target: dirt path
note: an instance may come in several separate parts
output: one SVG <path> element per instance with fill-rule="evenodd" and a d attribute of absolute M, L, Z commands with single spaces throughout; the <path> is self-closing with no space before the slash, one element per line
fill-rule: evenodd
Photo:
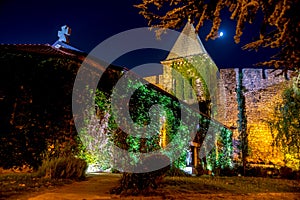
<path fill-rule="evenodd" d="M 272 199 L 295 200 L 300 200 L 300 193 L 268 193 L 234 194 L 206 194 L 180 193 L 179 188 L 171 190 L 165 191 L 164 189 L 160 190 L 163 193 L 165 193 L 164 198 L 159 196 L 151 197 L 121 197 L 118 195 L 113 195 L 109 194 L 109 190 L 113 187 L 117 185 L 120 175 L 116 174 L 102 174 L 90 177 L 85 181 L 79 182 L 75 182 L 71 184 L 56 188 L 50 189 L 46 189 L 42 191 L 38 192 L 23 194 L 20 196 L 15 196 L 10 199 L 17 200 L 91 200 L 114 199 L 146 199 L 144 200 L 153 199 L 178 199 L 182 200 L 187 199 L 214 199 L 218 200 L 222 199 L 245 200 L 255 200 L 260 199 L 267 200 Z"/>
<path fill-rule="evenodd" d="M 109 194 L 109 190 L 116 185 L 119 179 L 120 179 L 120 175 L 116 174 L 110 174 L 108 175 L 103 174 L 99 175 L 88 177 L 86 181 L 76 182 L 56 188 L 43 190 L 43 191 L 36 192 L 24 194 L 20 196 L 15 196 L 11 199 L 18 200 L 89 200 L 108 199 L 119 198 L 118 196 Z"/>

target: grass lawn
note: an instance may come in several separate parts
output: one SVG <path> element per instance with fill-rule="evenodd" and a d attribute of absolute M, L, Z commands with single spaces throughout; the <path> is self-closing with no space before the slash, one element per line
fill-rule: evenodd
<path fill-rule="evenodd" d="M 242 177 L 218 177 L 203 176 L 199 177 L 167 177 L 163 180 L 162 189 L 167 191 L 171 193 L 196 193 L 207 194 L 212 193 L 216 194 L 221 193 L 239 194 L 260 193 L 300 193 L 300 181 L 298 180 L 277 179 L 271 178 Z"/>
<path fill-rule="evenodd" d="M 48 178 L 41 178 L 37 177 L 34 173 L 14 173 L 12 174 L 6 174 L 0 175 L 0 200 L 5 199 L 13 195 L 17 195 L 26 192 L 38 191 L 42 189 L 49 188 L 66 184 L 73 182 L 70 180 L 64 180 L 62 179 L 56 180 Z"/>
<path fill-rule="evenodd" d="M 277 193 L 284 195 L 288 193 L 294 193 L 297 199 L 299 193 L 299 200 L 300 198 L 300 181 L 298 180 L 277 179 L 273 178 L 240 177 L 239 177 L 222 177 L 202 176 L 198 177 L 165 177 L 160 187 L 152 194 L 159 199 L 196 199 L 202 197 L 203 194 L 205 200 L 209 194 L 209 198 L 217 198 L 212 195 L 220 195 L 224 199 L 224 193 L 226 198 L 233 199 L 242 199 L 246 197 L 253 197 L 253 199 L 257 199 L 255 195 L 264 193 L 264 197 Z M 0 199 L 8 199 L 8 197 L 14 198 L 14 194 L 18 196 L 30 193 L 34 191 L 38 191 L 43 194 L 50 191 L 48 189 L 71 183 L 73 182 L 69 180 L 53 180 L 46 178 L 38 178 L 33 174 L 8 174 L 0 175 Z M 94 193 L 100 195 L 110 195 L 108 187 L 113 187 L 114 184 L 117 184 L 118 180 L 121 176 L 120 174 L 101 174 L 99 175 L 89 176 L 86 181 L 81 182 L 68 185 L 67 189 L 58 188 L 61 196 L 67 193 L 78 193 L 79 189 L 81 195 Z M 235 198 L 236 195 L 242 198 Z M 262 198 L 266 200 L 271 198 Z"/>

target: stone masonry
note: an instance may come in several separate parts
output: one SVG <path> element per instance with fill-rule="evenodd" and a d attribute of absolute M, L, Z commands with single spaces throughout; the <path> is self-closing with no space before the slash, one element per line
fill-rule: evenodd
<path fill-rule="evenodd" d="M 289 77 L 277 76 L 278 72 L 273 72 L 269 69 L 246 68 L 242 69 L 243 77 L 243 84 L 246 107 L 247 127 L 248 137 L 249 153 L 248 162 L 253 163 L 266 163 L 283 164 L 283 155 L 278 151 L 280 150 L 272 146 L 272 135 L 267 123 L 273 116 L 274 109 L 277 104 L 281 102 L 281 96 L 284 89 L 290 84 Z M 238 107 L 236 91 L 238 75 L 238 69 L 221 69 L 220 74 L 225 93 L 224 108 L 220 110 L 223 112 L 218 120 L 229 127 L 237 128 L 238 112 Z M 233 129 L 233 140 L 238 140 L 238 133 L 237 129 Z"/>

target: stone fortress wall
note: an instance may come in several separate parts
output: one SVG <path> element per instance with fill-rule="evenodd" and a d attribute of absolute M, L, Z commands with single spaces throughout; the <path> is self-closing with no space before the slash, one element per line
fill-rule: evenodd
<path fill-rule="evenodd" d="M 282 75 L 276 76 L 280 72 L 274 71 L 273 73 L 271 69 L 243 68 L 242 70 L 243 76 L 243 83 L 246 109 L 247 123 L 249 154 L 248 161 L 251 163 L 267 163 L 282 164 L 283 156 L 278 149 L 272 146 L 272 135 L 267 123 L 268 120 L 272 119 L 275 106 L 281 102 L 281 96 L 283 91 L 290 83 L 290 74 L 286 77 Z M 229 127 L 237 127 L 238 113 L 238 105 L 236 92 L 238 77 L 238 69 L 220 69 L 220 76 L 224 87 L 225 95 L 224 108 L 220 109 L 222 113 L 221 117 L 218 120 Z M 233 140 L 238 140 L 238 133 L 237 129 L 234 129 Z"/>

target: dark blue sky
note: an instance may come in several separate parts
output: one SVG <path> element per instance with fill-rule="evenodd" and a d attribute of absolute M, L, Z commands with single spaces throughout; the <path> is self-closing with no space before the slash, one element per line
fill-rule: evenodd
<path fill-rule="evenodd" d="M 47 43 L 52 44 L 57 40 L 57 32 L 61 26 L 66 24 L 70 26 L 72 30 L 70 41 L 72 45 L 88 53 L 90 51 L 101 42 L 107 38 L 123 31 L 130 29 L 147 26 L 146 20 L 139 14 L 137 9 L 132 6 L 140 1 L 138 0 L 114 0 L 110 1 L 94 0 L 83 0 L 79 1 L 64 0 L 60 1 L 56 0 L 47 1 L 27 0 L 0 0 L 0 43 L 11 44 L 43 44 Z M 221 29 L 224 33 L 224 37 L 214 40 L 205 41 L 205 37 L 208 32 L 210 27 L 208 23 L 200 30 L 200 37 L 206 49 L 219 68 L 238 67 L 253 67 L 252 64 L 263 60 L 267 60 L 272 53 L 266 50 L 258 52 L 241 51 L 241 47 L 254 37 L 255 30 L 257 30 L 257 25 L 248 26 L 242 38 L 241 43 L 237 45 L 233 41 L 234 29 L 235 23 L 227 18 L 223 20 Z M 166 53 L 150 53 L 147 58 L 140 59 L 138 62 L 136 59 L 134 64 L 141 64 L 144 62 L 164 60 Z M 124 65 L 129 65 L 125 62 Z"/>

